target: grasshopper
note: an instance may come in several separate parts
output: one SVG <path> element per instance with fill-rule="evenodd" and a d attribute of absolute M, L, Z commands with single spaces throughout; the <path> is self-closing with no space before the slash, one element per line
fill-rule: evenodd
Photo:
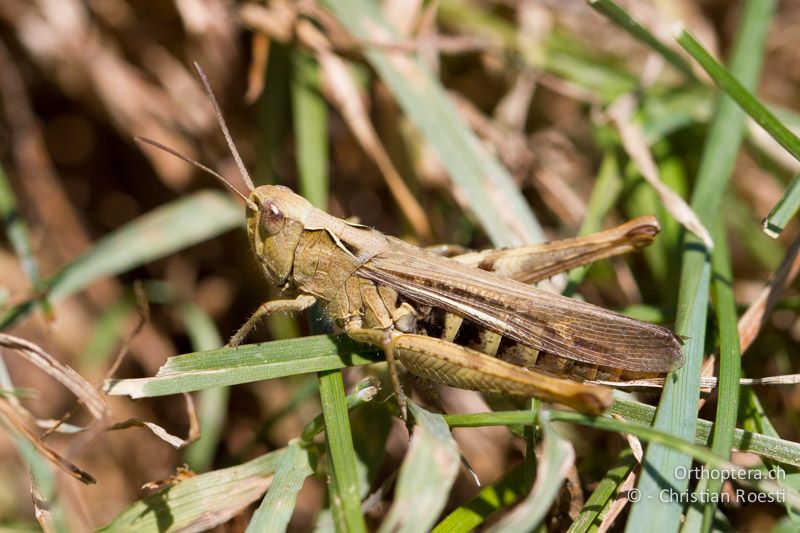
<path fill-rule="evenodd" d="M 562 404 L 586 413 L 598 414 L 611 403 L 611 388 L 580 382 L 595 380 L 616 381 L 661 375 L 683 365 L 682 341 L 669 329 L 608 311 L 597 306 L 538 289 L 529 284 L 569 268 L 642 247 L 652 241 L 659 228 L 655 217 L 642 217 L 597 235 L 542 245 L 467 253 L 452 257 L 412 245 L 371 228 L 343 220 L 314 207 L 309 201 L 281 185 L 254 186 L 235 146 L 210 85 L 199 66 L 195 65 L 216 113 L 218 122 L 250 193 L 246 197 L 218 173 L 157 142 L 141 138 L 137 139 L 161 148 L 217 177 L 246 202 L 246 227 L 252 250 L 268 282 L 295 297 L 264 302 L 232 337 L 228 346 L 237 346 L 261 319 L 275 312 L 300 312 L 319 302 L 350 338 L 377 346 L 384 351 L 394 390 L 405 419 L 405 399 L 397 374 L 396 361 L 421 379 L 461 388 L 525 397 Z"/>

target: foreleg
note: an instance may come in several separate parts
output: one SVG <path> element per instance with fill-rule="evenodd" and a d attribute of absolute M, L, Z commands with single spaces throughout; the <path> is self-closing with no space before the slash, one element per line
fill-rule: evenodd
<path fill-rule="evenodd" d="M 293 299 L 287 299 L 268 301 L 261 305 L 230 339 L 227 346 L 232 347 L 238 346 L 254 328 L 258 322 L 266 316 L 279 312 L 300 312 L 310 307 L 316 302 L 316 298 L 310 295 L 303 294 Z"/>

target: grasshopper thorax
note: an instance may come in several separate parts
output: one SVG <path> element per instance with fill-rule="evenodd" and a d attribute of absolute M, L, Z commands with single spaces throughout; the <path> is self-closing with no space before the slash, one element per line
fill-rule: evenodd
<path fill-rule="evenodd" d="M 294 260 L 294 254 L 300 240 L 306 221 L 314 208 L 310 202 L 283 186 L 266 185 L 258 187 L 251 192 L 247 204 L 247 232 L 254 253 L 263 268 L 269 280 L 277 286 L 283 286 L 288 280 Z"/>

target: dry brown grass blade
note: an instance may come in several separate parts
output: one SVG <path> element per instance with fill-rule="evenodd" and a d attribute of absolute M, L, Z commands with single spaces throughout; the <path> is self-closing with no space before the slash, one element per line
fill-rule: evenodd
<path fill-rule="evenodd" d="M 747 351 L 768 319 L 779 300 L 783 291 L 792 284 L 800 272 L 800 236 L 792 242 L 788 249 L 782 263 L 762 290 L 758 297 L 753 301 L 745 312 L 740 318 L 738 324 L 739 339 L 742 355 Z"/>
<path fill-rule="evenodd" d="M 31 486 L 30 490 L 35 512 L 35 516 L 44 533 L 55 533 L 57 530 L 53 522 L 52 514 L 47 501 L 41 493 L 33 476 L 31 476 Z"/>
<path fill-rule="evenodd" d="M 186 407 L 190 425 L 189 433 L 186 440 L 171 434 L 160 426 L 154 423 L 135 418 L 120 422 L 114 424 L 108 428 L 109 431 L 127 429 L 133 427 L 140 427 L 148 429 L 159 438 L 177 449 L 181 449 L 198 440 L 200 436 L 200 429 L 195 407 L 191 395 L 184 393 L 183 395 L 186 402 Z"/>
<path fill-rule="evenodd" d="M 638 475 L 639 468 L 637 466 L 628 474 L 623 482 L 619 485 L 616 498 L 603 518 L 597 530 L 599 532 L 606 532 L 612 527 L 620 514 L 631 501 L 628 494 L 630 490 L 634 488 Z M 640 465 L 643 458 L 643 449 L 640 440 L 634 435 L 627 433 L 622 433 L 630 446 L 637 461 Z M 624 417 L 614 413 L 612 417 L 625 423 Z"/>
<path fill-rule="evenodd" d="M 263 92 L 269 56 L 270 42 L 274 40 L 283 43 L 288 42 L 293 36 L 297 13 L 294 5 L 282 0 L 270 2 L 268 6 L 263 6 L 252 4 L 244 4 L 239 8 L 238 15 L 241 21 L 245 26 L 262 28 L 260 32 L 253 33 L 251 47 L 251 59 L 248 70 L 248 82 L 244 99 L 246 103 L 251 104 L 255 102 Z"/>
<path fill-rule="evenodd" d="M 0 418 L 3 424 L 26 440 L 46 459 L 80 481 L 87 484 L 93 484 L 97 481 L 89 474 L 68 461 L 45 445 L 27 425 L 24 419 L 5 398 L 0 397 Z"/>
<path fill-rule="evenodd" d="M 788 248 L 783 261 L 759 294 L 738 321 L 738 329 L 740 350 L 743 356 L 755 339 L 781 297 L 783 290 L 790 286 L 800 272 L 800 236 Z M 713 379 L 717 354 L 713 353 L 704 361 L 702 369 L 702 380 Z M 779 376 L 775 378 L 785 378 L 784 382 L 766 383 L 762 384 L 786 384 L 795 383 L 790 376 Z M 749 380 L 740 380 L 741 384 Z"/>
<path fill-rule="evenodd" d="M 252 36 L 251 47 L 251 59 L 248 67 L 247 80 L 247 88 L 245 92 L 244 99 L 245 103 L 252 104 L 260 97 L 264 89 L 264 85 L 267 74 L 267 67 L 269 58 L 270 40 L 268 36 L 264 33 L 257 33 Z"/>
<path fill-rule="evenodd" d="M 382 173 L 391 192 L 418 237 L 423 241 L 429 243 L 433 241 L 433 234 L 425 212 L 405 183 L 399 172 L 392 162 L 372 124 L 357 86 L 343 60 L 331 52 L 327 39 L 310 23 L 301 21 L 298 26 L 298 35 L 304 43 L 312 48 L 320 66 L 326 94 L 333 104 L 337 107 L 364 151 L 371 157 Z"/>
<path fill-rule="evenodd" d="M 655 190 L 665 207 L 675 219 L 690 231 L 700 238 L 708 249 L 713 249 L 713 239 L 708 231 L 691 208 L 682 198 L 663 183 L 660 179 L 657 167 L 653 159 L 640 127 L 632 119 L 636 103 L 635 97 L 631 94 L 626 94 L 617 99 L 607 110 L 608 115 L 619 131 L 623 147 L 638 168 L 642 176 Z"/>
<path fill-rule="evenodd" d="M 106 398 L 99 393 L 92 385 L 79 375 L 72 368 L 61 363 L 37 345 L 24 339 L 0 332 L 0 347 L 12 350 L 16 352 L 61 383 L 75 395 L 88 409 L 97 420 L 105 420 L 110 414 L 110 406 Z"/>
<path fill-rule="evenodd" d="M 284 0 L 270 2 L 268 6 L 251 3 L 243 4 L 238 10 L 238 15 L 243 25 L 253 29 L 273 40 L 284 43 L 292 39 L 297 21 L 297 13 L 295 7 Z"/>

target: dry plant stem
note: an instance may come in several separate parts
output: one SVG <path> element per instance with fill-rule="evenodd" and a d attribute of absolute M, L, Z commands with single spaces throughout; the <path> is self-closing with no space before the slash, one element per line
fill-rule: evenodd
<path fill-rule="evenodd" d="M 665 378 L 647 378 L 649 379 L 634 380 L 623 382 L 619 382 L 600 380 L 589 380 L 586 382 L 608 386 L 613 386 L 620 389 L 631 390 L 645 390 L 655 388 L 660 388 L 664 386 Z M 760 378 L 740 378 L 739 384 L 747 386 L 773 386 L 792 385 L 800 383 L 800 374 L 791 374 L 787 375 L 772 376 Z M 714 376 L 704 376 L 700 378 L 700 387 L 706 392 L 716 388 L 718 384 L 718 378 Z M 713 361 L 715 356 L 711 355 L 706 361 Z"/>
<path fill-rule="evenodd" d="M 238 15 L 243 25 L 257 31 L 268 39 L 283 43 L 289 42 L 295 35 L 298 12 L 298 5 L 282 0 L 270 2 L 268 6 L 249 3 L 241 5 L 238 10 Z"/>
<path fill-rule="evenodd" d="M 738 321 L 738 330 L 741 355 L 744 356 L 772 312 L 784 289 L 791 285 L 800 271 L 800 236 L 792 242 L 788 249 L 783 261 L 754 302 L 748 308 Z M 716 352 L 708 356 L 702 365 L 700 386 L 707 391 L 711 390 L 712 394 L 716 393 L 717 378 L 713 376 L 717 356 Z M 786 385 L 800 383 L 800 375 L 784 375 L 764 378 L 749 379 L 745 378 L 740 379 L 740 385 Z M 699 408 L 703 406 L 708 398 L 701 398 Z M 658 384 L 656 379 L 655 386 L 663 386 L 663 382 Z"/>
<path fill-rule="evenodd" d="M 573 463 L 568 472 L 565 480 L 565 484 L 569 497 L 569 506 L 567 514 L 572 522 L 577 518 L 585 504 L 585 496 L 583 490 L 579 472 L 576 464 Z"/>
<path fill-rule="evenodd" d="M 138 317 L 137 323 L 130 333 L 124 338 L 115 358 L 106 373 L 104 381 L 110 378 L 115 374 L 131 347 L 134 340 L 142 331 L 149 321 L 150 317 L 150 310 L 148 301 L 141 282 L 137 281 L 134 286 L 134 292 Z M 98 388 L 102 388 L 102 384 Z"/>
<path fill-rule="evenodd" d="M 800 236 L 791 243 L 781 264 L 771 277 L 759 295 L 742 315 L 738 322 L 738 333 L 742 356 L 746 354 L 748 348 L 752 344 L 778 302 L 784 290 L 792 284 L 800 271 Z M 713 375 L 716 358 L 716 354 L 711 354 L 703 364 L 702 372 L 705 380 Z M 794 383 L 793 376 L 778 376 L 780 384 Z"/>

